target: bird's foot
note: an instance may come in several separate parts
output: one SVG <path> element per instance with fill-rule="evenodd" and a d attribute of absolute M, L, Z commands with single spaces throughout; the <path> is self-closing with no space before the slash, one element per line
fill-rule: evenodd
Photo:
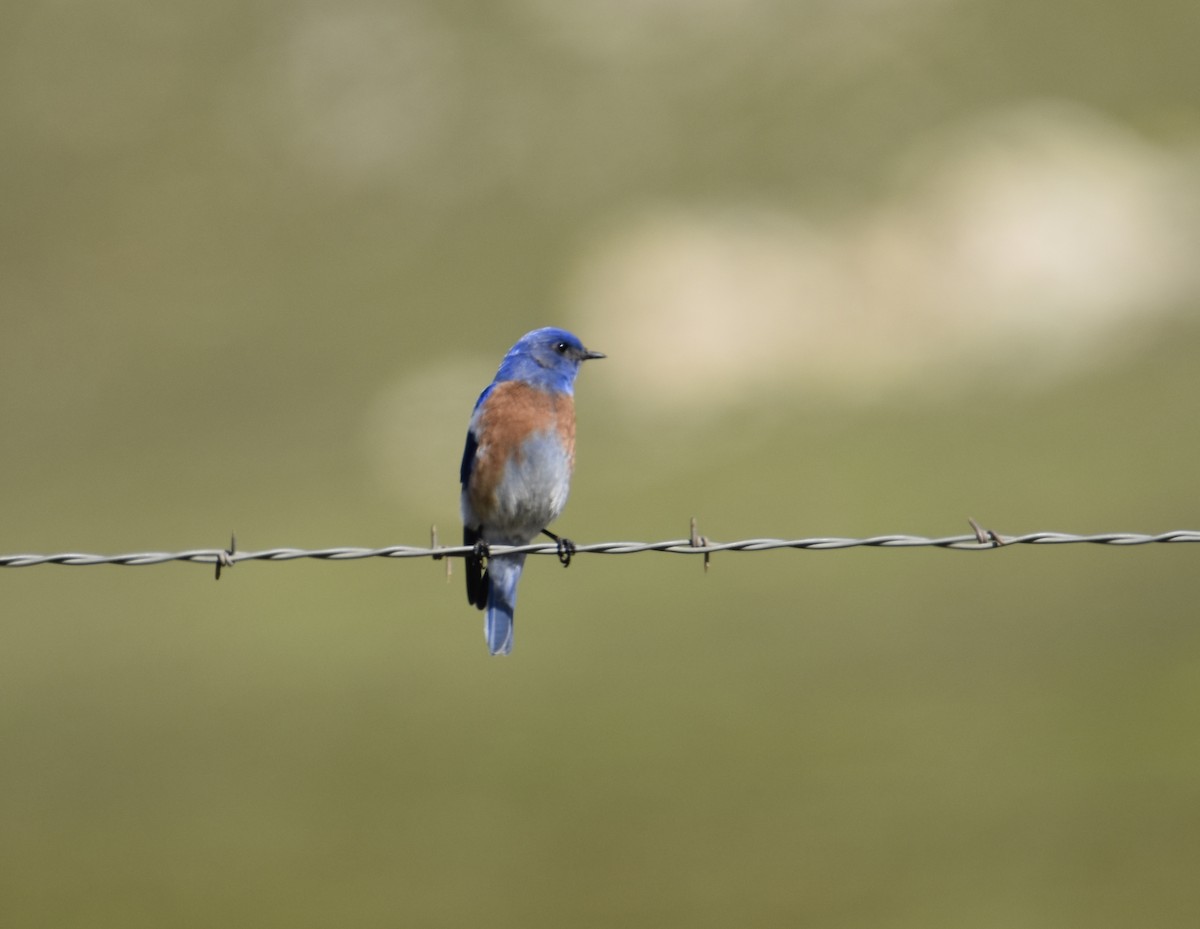
<path fill-rule="evenodd" d="M 572 558 L 576 552 L 576 545 L 569 539 L 565 537 L 561 537 L 544 529 L 543 533 L 555 542 L 557 547 L 557 556 L 561 564 L 566 568 L 570 565 Z"/>
<path fill-rule="evenodd" d="M 482 564 L 482 562 L 490 557 L 490 548 L 488 543 L 481 538 L 475 541 L 472 553 L 469 557 L 477 563 Z"/>

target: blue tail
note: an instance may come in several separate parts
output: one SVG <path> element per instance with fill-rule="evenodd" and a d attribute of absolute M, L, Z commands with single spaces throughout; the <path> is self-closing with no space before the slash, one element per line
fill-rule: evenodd
<path fill-rule="evenodd" d="M 509 556 L 498 556 L 489 559 L 487 567 L 489 586 L 485 622 L 485 634 L 491 655 L 505 655 L 510 653 L 513 641 L 514 614 L 517 589 L 526 555 L 520 554 Z"/>

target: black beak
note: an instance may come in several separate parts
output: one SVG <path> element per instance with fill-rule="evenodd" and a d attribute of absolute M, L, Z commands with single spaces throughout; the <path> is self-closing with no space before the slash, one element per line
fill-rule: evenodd
<path fill-rule="evenodd" d="M 604 353 L 596 351 L 585 350 L 581 356 L 581 360 L 587 360 L 602 359 L 607 357 Z"/>

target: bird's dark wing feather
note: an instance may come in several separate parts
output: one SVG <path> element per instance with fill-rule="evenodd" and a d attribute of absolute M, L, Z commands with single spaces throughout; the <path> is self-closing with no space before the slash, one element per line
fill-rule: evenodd
<path fill-rule="evenodd" d="M 477 553 L 467 554 L 465 561 L 466 586 L 469 603 L 481 610 L 486 609 L 488 594 L 488 579 L 482 557 Z M 468 546 L 475 546 L 482 539 L 479 530 L 464 526 L 463 537 L 463 545 Z"/>

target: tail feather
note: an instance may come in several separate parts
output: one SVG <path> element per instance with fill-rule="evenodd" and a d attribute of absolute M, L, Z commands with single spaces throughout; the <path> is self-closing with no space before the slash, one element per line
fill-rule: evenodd
<path fill-rule="evenodd" d="M 513 640 L 514 616 L 517 588 L 525 560 L 525 554 L 498 556 L 490 559 L 488 566 L 488 595 L 485 622 L 485 634 L 489 650 L 492 655 L 505 655 L 511 652 Z"/>

